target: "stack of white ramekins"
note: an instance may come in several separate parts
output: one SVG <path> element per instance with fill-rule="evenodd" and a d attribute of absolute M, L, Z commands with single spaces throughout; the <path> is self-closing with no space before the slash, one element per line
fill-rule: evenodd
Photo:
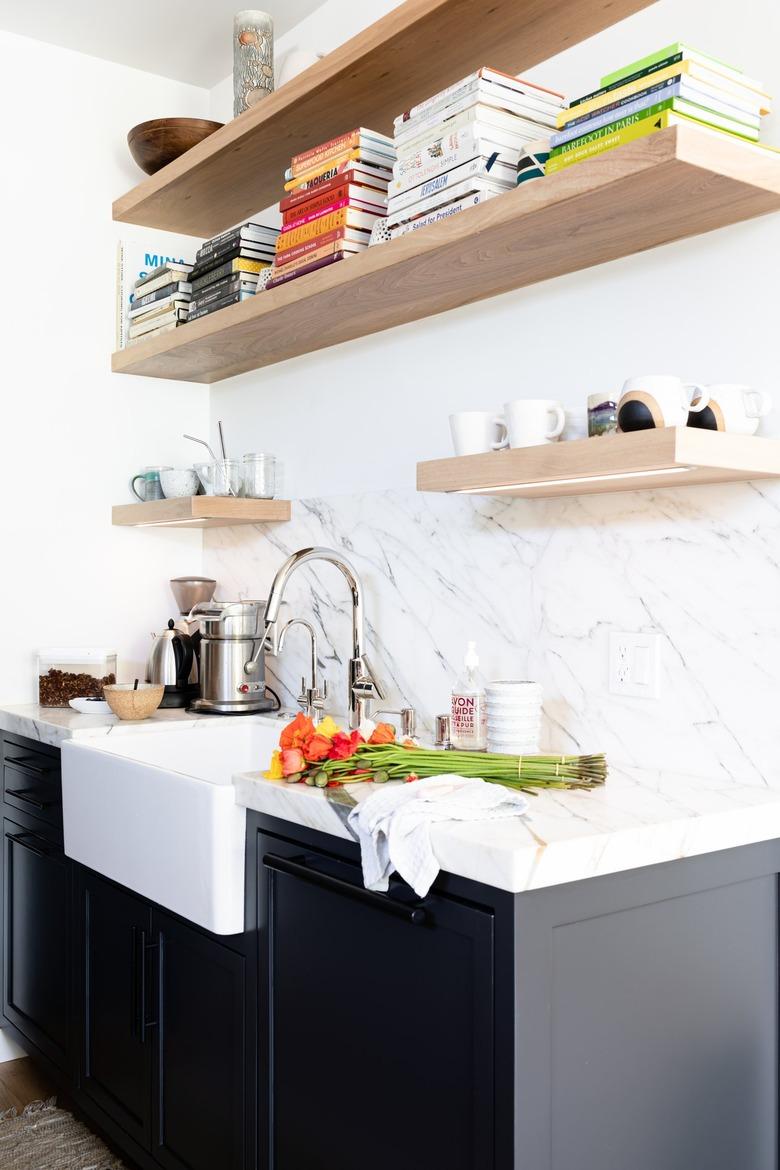
<path fill-rule="evenodd" d="M 493 753 L 518 755 L 538 753 L 542 711 L 542 689 L 539 683 L 527 681 L 497 681 L 488 683 L 485 688 L 487 713 L 487 750 Z"/>

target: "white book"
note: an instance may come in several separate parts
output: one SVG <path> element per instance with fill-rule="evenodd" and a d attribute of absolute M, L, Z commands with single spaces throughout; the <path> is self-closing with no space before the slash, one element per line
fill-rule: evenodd
<path fill-rule="evenodd" d="M 420 146 L 466 127 L 481 126 L 485 134 L 489 134 L 498 142 L 510 144 L 515 140 L 523 144 L 531 133 L 537 139 L 547 133 L 553 133 L 550 125 L 543 126 L 537 122 L 478 104 L 463 111 L 454 117 L 445 121 L 438 121 L 418 134 L 399 144 L 397 163 Z"/>
<path fill-rule="evenodd" d="M 478 192 L 489 192 L 493 194 L 505 193 L 509 188 L 504 185 L 493 182 L 488 178 L 476 176 L 465 180 L 453 187 L 439 192 L 388 215 L 388 226 L 392 228 L 432 211 L 449 203 L 460 200 Z"/>
<path fill-rule="evenodd" d="M 174 309 L 164 314 L 155 314 L 149 319 L 130 325 L 129 332 L 129 339 L 141 336 L 163 325 L 180 321 L 186 321 L 189 309 L 189 305 L 182 308 Z"/>
<path fill-rule="evenodd" d="M 538 124 L 545 129 L 555 129 L 557 125 L 557 112 L 549 107 L 545 110 L 539 110 L 525 103 L 515 104 L 506 101 L 496 94 L 512 92 L 499 87 L 483 84 L 454 102 L 438 107 L 428 114 L 419 116 L 403 124 L 396 135 L 396 147 L 399 151 L 409 142 L 424 133 L 446 123 L 450 119 L 465 111 L 470 110 L 478 106 L 484 110 L 490 109 L 507 117 L 519 117 Z"/>
<path fill-rule="evenodd" d="M 390 231 L 393 239 L 450 218 L 462 211 L 485 202 L 495 197 L 498 192 L 485 189 L 474 192 L 461 198 L 449 202 L 431 211 L 412 220 L 392 227 Z"/>
<path fill-rule="evenodd" d="M 506 145 L 497 143 L 493 137 L 480 133 L 480 127 L 476 125 L 439 140 L 409 156 L 397 164 L 397 169 L 390 187 L 391 196 L 400 193 L 460 164 L 481 156 L 488 160 L 499 161 L 507 166 L 516 168 L 523 144 Z M 528 141 L 536 140 L 529 136 Z"/>
<path fill-rule="evenodd" d="M 157 335 L 166 333 L 185 324 L 187 322 L 179 320 L 180 321 L 173 321 L 147 333 L 141 335 L 128 338 L 127 345 L 134 345 L 157 336 Z"/>
<path fill-rule="evenodd" d="M 190 294 L 183 295 L 177 292 L 171 295 L 138 307 L 132 307 L 129 311 L 128 315 L 131 322 L 135 321 L 140 317 L 154 313 L 159 313 L 175 307 L 186 306 L 190 300 Z"/>
<path fill-rule="evenodd" d="M 437 106 L 457 99 L 481 81 L 487 81 L 504 87 L 515 93 L 528 95 L 558 111 L 566 106 L 566 98 L 561 94 L 535 85 L 520 78 L 487 67 L 483 67 L 420 103 L 396 117 L 393 122 L 396 130 L 405 122 L 420 114 L 429 112 Z"/>
<path fill-rule="evenodd" d="M 489 160 L 479 157 L 457 166 L 399 194 L 391 196 L 388 208 L 388 215 L 393 217 L 413 204 L 421 202 L 437 194 L 442 194 L 447 198 L 453 198 L 448 193 L 466 181 L 484 179 L 503 190 L 508 190 L 517 185 L 517 166 L 509 166 L 496 161 L 491 167 L 487 165 Z"/>

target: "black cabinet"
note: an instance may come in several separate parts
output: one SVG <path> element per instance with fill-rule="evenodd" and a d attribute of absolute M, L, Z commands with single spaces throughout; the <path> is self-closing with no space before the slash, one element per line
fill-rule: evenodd
<path fill-rule="evenodd" d="M 148 1146 L 151 1139 L 151 1103 L 150 1080 L 152 1064 L 150 979 L 151 912 L 148 903 L 79 866 L 77 882 L 80 924 L 78 985 L 80 990 L 80 1091 L 141 1145 Z"/>
<path fill-rule="evenodd" d="M 433 893 L 421 903 L 408 900 L 409 889 L 401 886 L 388 896 L 364 891 L 359 865 L 261 833 L 258 837 L 258 912 L 261 941 L 261 999 L 267 1003 L 267 1015 L 261 1024 L 261 1083 L 269 1087 L 262 1096 L 264 1143 L 268 1170 L 365 1170 L 396 1170 L 400 1165 L 412 1170 L 490 1170 L 494 1165 L 493 1082 L 493 913 L 466 902 Z"/>
<path fill-rule="evenodd" d="M 165 913 L 153 914 L 153 938 L 158 965 L 156 1007 L 157 1011 L 153 1154 L 161 1166 L 175 1170 L 249 1170 L 254 1144 L 248 1104 L 254 1088 L 251 1047 L 254 1012 L 249 1002 L 250 979 L 246 956 Z"/>
<path fill-rule="evenodd" d="M 3 1014 L 19 1032 L 59 1068 L 66 1068 L 69 1060 L 70 994 L 70 867 L 63 854 L 58 834 L 33 818 L 16 813 L 13 819 L 3 818 Z"/>
<path fill-rule="evenodd" d="M 247 1047 L 250 1038 L 248 988 L 245 955 L 80 866 L 77 881 L 80 911 L 81 1070 L 80 1094 L 151 1156 L 156 1164 L 174 1170 L 249 1170 L 253 1128 L 249 1121 L 250 1092 L 254 1084 Z"/>

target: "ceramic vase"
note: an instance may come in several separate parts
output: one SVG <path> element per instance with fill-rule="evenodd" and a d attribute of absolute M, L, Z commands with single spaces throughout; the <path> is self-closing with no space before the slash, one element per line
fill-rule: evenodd
<path fill-rule="evenodd" d="M 253 106 L 274 90 L 273 46 L 273 20 L 269 14 L 259 10 L 242 10 L 234 16 L 233 57 L 234 117 Z"/>

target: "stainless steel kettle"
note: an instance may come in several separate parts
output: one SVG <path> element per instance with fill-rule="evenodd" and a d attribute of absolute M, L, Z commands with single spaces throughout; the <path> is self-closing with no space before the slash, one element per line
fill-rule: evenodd
<path fill-rule="evenodd" d="M 193 646 L 191 637 L 175 627 L 174 619 L 170 619 L 166 630 L 154 637 L 153 644 L 147 662 L 146 681 L 164 685 L 165 689 L 161 707 L 184 707 L 197 695 L 197 688 L 193 689 L 189 681 L 193 660 Z"/>

